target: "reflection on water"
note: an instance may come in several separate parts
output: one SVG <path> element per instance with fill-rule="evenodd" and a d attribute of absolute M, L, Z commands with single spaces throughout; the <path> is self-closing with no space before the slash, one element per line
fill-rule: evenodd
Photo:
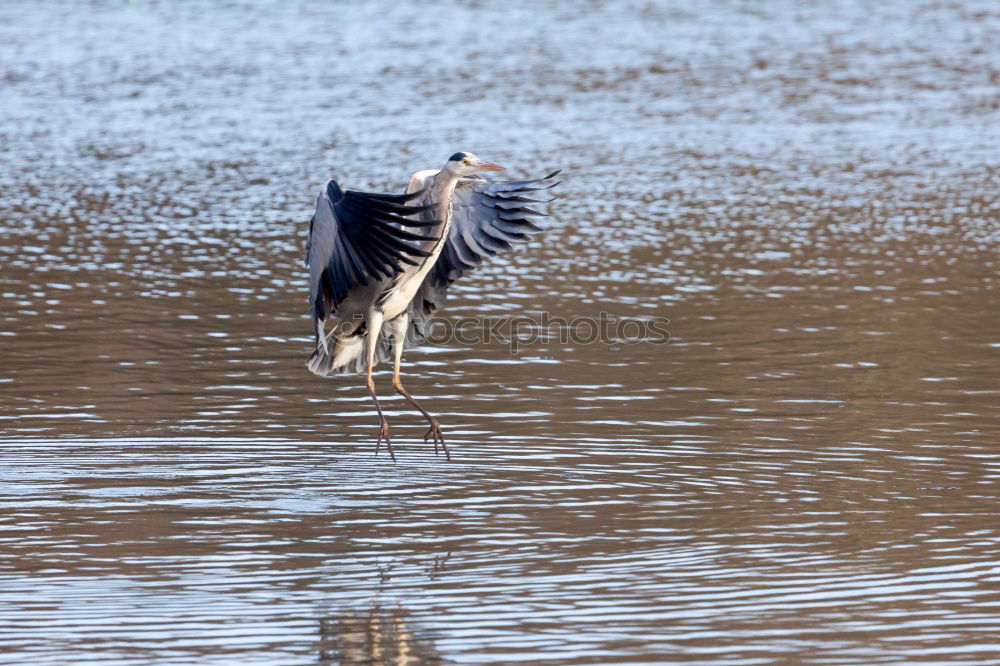
<path fill-rule="evenodd" d="M 388 610 L 373 606 L 366 611 L 345 612 L 330 618 L 321 618 L 319 622 L 320 641 L 319 664 L 338 664 L 344 666 L 405 666 L 411 664 L 440 664 L 442 659 L 435 653 L 432 642 L 417 638 L 409 625 L 407 614 L 401 606 Z"/>
<path fill-rule="evenodd" d="M 0 492 L 0 661 L 19 664 L 402 663 L 988 663 L 998 658 L 998 348 L 997 250 L 1000 233 L 995 45 L 1000 16 L 994 2 L 899 2 L 877 3 L 465 3 L 453 6 L 315 5 L 270 2 L 203 6 L 7 2 L 0 6 Z M 373 456 L 375 414 L 359 378 L 316 379 L 302 366 L 311 346 L 301 251 L 316 190 L 331 175 L 358 189 L 401 189 L 412 169 L 434 166 L 459 148 L 488 155 L 520 177 L 562 167 L 566 176 L 545 235 L 460 282 L 444 314 L 451 318 L 535 315 L 669 319 L 670 344 L 658 345 L 445 344 L 408 351 L 408 388 L 448 426 L 451 465 L 420 441 L 424 422 L 400 400 L 385 399 L 400 462 Z"/>

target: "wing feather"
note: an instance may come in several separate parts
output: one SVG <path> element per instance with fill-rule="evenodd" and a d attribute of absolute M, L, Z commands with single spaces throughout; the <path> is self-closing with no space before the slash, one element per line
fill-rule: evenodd
<path fill-rule="evenodd" d="M 352 288 L 390 277 L 402 271 L 401 263 L 416 265 L 415 259 L 429 255 L 415 243 L 434 239 L 403 227 L 431 227 L 439 222 L 425 219 L 434 206 L 413 206 L 407 204 L 421 195 L 420 191 L 402 195 L 360 192 L 342 189 L 331 179 L 321 191 L 311 223 L 306 249 L 306 262 L 310 270 L 310 298 L 314 318 L 323 319 L 337 308 Z"/>
<path fill-rule="evenodd" d="M 512 250 L 512 243 L 527 241 L 533 235 L 543 230 L 531 220 L 547 215 L 530 206 L 548 203 L 555 199 L 538 199 L 528 194 L 548 190 L 560 183 L 552 180 L 560 171 L 554 171 L 543 178 L 528 180 L 494 182 L 478 176 L 460 179 L 452 198 L 452 218 L 445 246 L 414 298 L 410 308 L 411 322 L 410 341 L 418 341 L 427 335 L 426 324 L 435 311 L 444 305 L 448 287 L 467 271 L 479 265 L 488 257 Z"/>

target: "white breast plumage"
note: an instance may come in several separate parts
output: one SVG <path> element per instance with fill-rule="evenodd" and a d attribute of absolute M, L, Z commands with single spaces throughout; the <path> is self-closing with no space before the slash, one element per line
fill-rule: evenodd
<path fill-rule="evenodd" d="M 417 267 L 413 267 L 398 274 L 385 294 L 380 304 L 386 321 L 391 320 L 406 310 L 426 276 L 436 262 L 445 245 L 452 218 L 452 204 L 450 194 L 440 237 L 432 248 L 430 256 L 423 258 L 423 262 Z"/>

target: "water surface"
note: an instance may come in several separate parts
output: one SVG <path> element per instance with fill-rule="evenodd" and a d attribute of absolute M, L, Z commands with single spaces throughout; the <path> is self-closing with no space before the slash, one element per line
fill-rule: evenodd
<path fill-rule="evenodd" d="M 432 663 L 981 664 L 1000 659 L 1000 576 L 997 251 L 1000 232 L 998 103 L 1000 14 L 992 2 L 467 3 L 444 5 L 226 3 L 180 5 L 9 2 L 0 7 L 0 646 L 0 661 L 15 664 Z M 420 440 L 424 427 L 379 374 L 399 462 L 374 454 L 375 416 L 360 377 L 319 380 L 303 368 L 311 344 L 302 253 L 315 195 L 330 176 L 353 188 L 399 190 L 414 169 L 438 166 L 455 150 L 471 150 L 523 177 L 565 169 L 545 235 L 456 284 L 444 317 L 538 315 L 669 319 L 669 344 L 448 343 L 411 350 L 405 358 L 409 389 L 440 417 L 454 458 L 449 464 Z"/>

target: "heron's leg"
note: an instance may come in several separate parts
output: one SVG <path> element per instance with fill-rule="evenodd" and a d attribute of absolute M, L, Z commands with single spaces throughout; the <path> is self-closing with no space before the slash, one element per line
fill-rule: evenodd
<path fill-rule="evenodd" d="M 392 449 L 388 423 L 384 417 L 376 393 L 372 371 L 379 335 L 381 331 L 383 316 L 380 311 L 373 310 L 368 313 L 367 320 L 366 347 L 367 361 L 367 384 L 369 392 L 377 410 L 380 428 L 376 446 L 376 456 L 379 450 L 382 439 L 385 439 L 391 458 L 395 461 L 394 453 Z"/>
<path fill-rule="evenodd" d="M 450 456 L 437 419 L 425 410 L 409 393 L 402 385 L 400 377 L 400 371 L 401 359 L 405 344 L 409 318 L 408 313 L 405 312 L 390 322 L 393 340 L 394 358 L 393 386 L 404 398 L 426 418 L 430 426 L 424 437 L 425 442 L 433 436 L 435 454 L 437 455 L 439 442 L 445 453 L 446 457 L 450 462 Z"/>

